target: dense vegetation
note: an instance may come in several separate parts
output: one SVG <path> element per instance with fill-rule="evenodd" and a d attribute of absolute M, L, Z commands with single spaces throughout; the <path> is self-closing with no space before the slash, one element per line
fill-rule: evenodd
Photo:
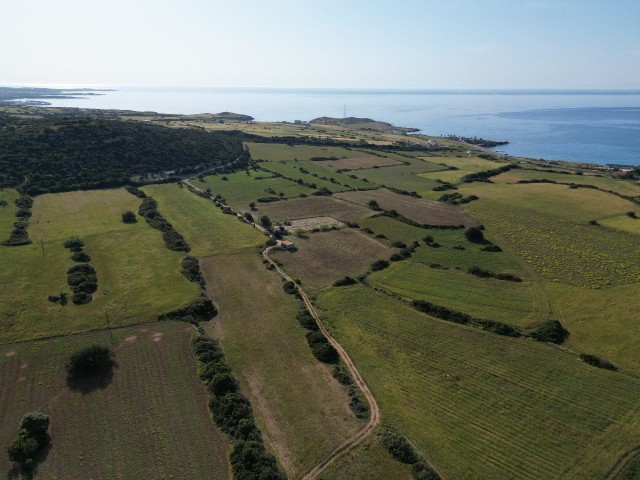
<path fill-rule="evenodd" d="M 163 217 L 157 209 L 158 205 L 153 198 L 145 196 L 139 209 L 138 214 L 144 218 L 150 226 L 162 232 L 163 239 L 167 248 L 174 251 L 181 251 L 188 252 L 190 248 L 183 236 L 175 230 L 171 224 Z"/>
<path fill-rule="evenodd" d="M 132 176 L 144 176 L 151 174 L 166 176 L 195 173 L 232 163 L 239 157 L 243 157 L 238 164 L 244 163 L 243 149 L 241 141 L 223 133 L 203 131 L 199 129 L 176 129 L 153 125 L 114 120 L 59 118 L 50 118 L 38 120 L 21 120 L 6 116 L 7 124 L 0 127 L 0 187 L 11 187 L 32 195 L 45 193 L 121 186 L 129 183 Z"/>
<path fill-rule="evenodd" d="M 31 215 L 31 209 L 33 205 L 33 201 L 31 197 L 23 194 L 16 198 L 14 202 L 18 209 L 15 215 L 16 219 L 13 225 L 14 227 L 8 239 L 2 242 L 2 245 L 7 246 L 18 246 L 31 244 L 32 242 L 29 236 L 27 229 Z M 3 200 L 4 204 L 1 206 L 6 206 L 7 202 Z"/>
<path fill-rule="evenodd" d="M 49 434 L 47 433 L 50 419 L 47 415 L 37 412 L 25 414 L 20 424 L 21 431 L 18 437 L 10 446 L 8 450 L 8 456 L 10 460 L 18 464 L 21 474 L 21 478 L 31 478 L 37 463 L 43 452 L 50 442 Z"/>
<path fill-rule="evenodd" d="M 114 353 L 106 347 L 94 345 L 83 349 L 73 354 L 70 359 L 66 367 L 68 378 L 76 380 L 104 375 L 110 372 L 116 365 Z"/>

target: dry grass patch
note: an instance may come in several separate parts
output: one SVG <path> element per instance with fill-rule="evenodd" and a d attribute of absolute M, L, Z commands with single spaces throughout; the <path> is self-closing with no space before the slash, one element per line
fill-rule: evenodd
<path fill-rule="evenodd" d="M 476 221 L 467 215 L 460 209 L 454 206 L 445 204 L 435 201 L 398 194 L 385 189 L 379 189 L 371 191 L 355 191 L 336 194 L 338 198 L 361 205 L 365 205 L 371 200 L 376 200 L 382 209 L 389 210 L 395 210 L 402 215 L 420 224 L 443 225 L 477 225 Z"/>
<path fill-rule="evenodd" d="M 363 272 L 376 260 L 388 258 L 394 250 L 371 237 L 355 229 L 343 229 L 334 231 L 311 234 L 308 239 L 294 239 L 298 251 L 284 251 L 276 252 L 273 256 L 282 262 L 287 270 L 293 278 L 299 278 L 305 287 L 320 288 L 330 285 L 336 280 L 346 275 L 353 276 Z"/>
<path fill-rule="evenodd" d="M 266 215 L 270 217 L 272 221 L 279 222 L 304 218 L 323 216 L 331 217 L 341 221 L 356 221 L 362 218 L 372 215 L 374 212 L 367 208 L 347 202 L 328 196 L 311 196 L 304 198 L 297 198 L 275 202 L 267 204 L 261 204 L 257 206 L 258 212 L 254 213 L 254 217 L 258 216 Z"/>

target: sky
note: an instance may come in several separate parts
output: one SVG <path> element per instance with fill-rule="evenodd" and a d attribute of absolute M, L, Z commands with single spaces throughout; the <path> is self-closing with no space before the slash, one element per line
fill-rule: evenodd
<path fill-rule="evenodd" d="M 311 0 L 0 0 L 3 21 L 0 30 L 0 85 L 159 85 L 265 87 L 466 89 L 545 88 L 578 89 L 640 89 L 640 0 Z"/>

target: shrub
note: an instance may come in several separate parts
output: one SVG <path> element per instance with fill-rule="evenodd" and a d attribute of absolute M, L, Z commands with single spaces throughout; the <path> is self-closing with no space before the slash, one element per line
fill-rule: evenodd
<path fill-rule="evenodd" d="M 331 346 L 325 336 L 320 331 L 309 331 L 306 336 L 307 341 L 315 357 L 320 361 L 324 363 L 336 363 L 339 359 L 338 353 L 333 346 Z"/>
<path fill-rule="evenodd" d="M 469 227 L 465 232 L 465 236 L 467 240 L 473 243 L 483 243 L 486 241 L 483 232 L 477 227 Z"/>
<path fill-rule="evenodd" d="M 371 269 L 373 271 L 377 271 L 382 270 L 386 268 L 390 265 L 389 261 L 385 260 L 378 260 L 373 263 L 372 262 Z"/>
<path fill-rule="evenodd" d="M 616 371 L 617 367 L 612 363 L 608 359 L 594 355 L 585 353 L 580 353 L 580 359 L 586 363 L 593 366 L 609 370 Z"/>
<path fill-rule="evenodd" d="M 224 395 L 228 393 L 235 393 L 238 388 L 238 382 L 229 371 L 224 373 L 221 372 L 214 375 L 210 380 L 208 384 L 209 391 L 216 396 L 220 396 Z"/>
<path fill-rule="evenodd" d="M 137 223 L 137 219 L 136 214 L 132 211 L 127 211 L 122 214 L 122 222 L 126 224 L 132 224 Z"/>
<path fill-rule="evenodd" d="M 332 373 L 334 378 L 341 384 L 346 386 L 354 384 L 351 377 L 346 369 L 340 364 L 333 365 Z"/>
<path fill-rule="evenodd" d="M 316 321 L 306 309 L 300 310 L 296 316 L 296 318 L 302 327 L 308 330 L 317 331 L 319 328 Z"/>
<path fill-rule="evenodd" d="M 442 480 L 439 474 L 429 466 L 421 462 L 417 462 L 412 466 L 411 470 L 412 480 Z"/>
<path fill-rule="evenodd" d="M 392 246 L 398 248 L 407 248 L 407 244 L 401 241 L 395 241 L 391 243 Z"/>
<path fill-rule="evenodd" d="M 182 251 L 186 252 L 190 251 L 190 248 L 183 236 L 175 230 L 171 229 L 163 232 L 162 236 L 166 246 L 169 250 L 178 251 Z"/>
<path fill-rule="evenodd" d="M 408 464 L 412 464 L 417 462 L 418 458 L 413 448 L 404 436 L 394 432 L 387 431 L 382 435 L 381 442 L 385 449 L 398 461 Z"/>
<path fill-rule="evenodd" d="M 212 398 L 209 403 L 212 414 L 217 425 L 226 433 L 232 437 L 236 437 L 240 421 L 244 419 L 249 419 L 253 420 L 253 413 L 249 401 L 241 393 L 228 393 L 221 396 Z"/>
<path fill-rule="evenodd" d="M 569 335 L 569 332 L 563 328 L 560 322 L 556 320 L 548 320 L 531 332 L 531 337 L 542 342 L 549 342 L 557 344 L 562 344 Z"/>
<path fill-rule="evenodd" d="M 636 211 L 630 211 L 625 214 L 631 218 L 635 218 L 634 219 L 638 218 L 635 212 Z"/>
<path fill-rule="evenodd" d="M 75 251 L 74 249 L 82 249 L 85 245 L 83 241 L 78 237 L 72 237 L 64 242 L 63 246 L 68 249 Z"/>
<path fill-rule="evenodd" d="M 16 226 L 11 233 L 8 239 L 2 242 L 2 246 L 19 246 L 31 244 L 32 242 L 26 229 L 26 226 Z"/>
<path fill-rule="evenodd" d="M 141 190 L 135 187 L 130 186 L 126 186 L 125 189 L 130 193 L 135 196 L 139 198 L 145 198 L 146 194 Z"/>
<path fill-rule="evenodd" d="M 8 456 L 11 461 L 17 463 L 21 472 L 25 478 L 31 478 L 31 474 L 35 468 L 36 463 L 41 453 L 49 443 L 50 439 L 47 432 L 49 424 L 49 416 L 38 412 L 25 414 L 20 424 L 21 431 L 17 438 L 9 447 L 7 451 Z"/>
<path fill-rule="evenodd" d="M 337 287 L 344 286 L 352 285 L 356 283 L 356 280 L 351 277 L 347 276 L 343 278 L 335 281 L 333 285 Z"/>
<path fill-rule="evenodd" d="M 244 218 L 249 222 L 253 223 L 254 221 L 254 219 L 251 213 L 247 212 L 245 213 L 244 214 Z"/>
<path fill-rule="evenodd" d="M 292 295 L 297 293 L 297 288 L 294 282 L 288 281 L 283 284 L 283 289 L 285 293 L 290 294 Z"/>
<path fill-rule="evenodd" d="M 263 228 L 268 230 L 272 227 L 272 223 L 270 219 L 267 215 L 262 215 L 260 218 L 260 224 Z"/>
<path fill-rule="evenodd" d="M 73 354 L 66 366 L 67 374 L 68 378 L 79 379 L 93 377 L 103 375 L 111 371 L 116 366 L 114 353 L 106 347 L 94 345 L 85 348 Z"/>
<path fill-rule="evenodd" d="M 182 309 L 175 310 L 166 314 L 159 316 L 159 320 L 174 320 L 191 322 L 204 321 L 208 321 L 215 317 L 218 313 L 218 311 L 211 299 L 201 296 Z"/>
<path fill-rule="evenodd" d="M 482 251 L 493 252 L 501 252 L 502 250 L 499 246 L 495 245 L 489 245 L 482 248 Z M 464 249 L 464 248 L 465 247 L 461 248 Z"/>
<path fill-rule="evenodd" d="M 72 260 L 76 262 L 81 262 L 85 263 L 91 261 L 91 258 L 87 253 L 83 252 L 75 252 L 71 257 Z"/>
<path fill-rule="evenodd" d="M 73 294 L 72 298 L 72 302 L 77 305 L 81 305 L 89 303 L 92 301 L 92 295 L 83 291 L 78 291 Z"/>
<path fill-rule="evenodd" d="M 204 286 L 205 282 L 202 276 L 198 259 L 192 256 L 186 255 L 188 256 L 183 257 L 181 264 L 182 267 L 181 272 L 190 282 L 197 282 Z"/>

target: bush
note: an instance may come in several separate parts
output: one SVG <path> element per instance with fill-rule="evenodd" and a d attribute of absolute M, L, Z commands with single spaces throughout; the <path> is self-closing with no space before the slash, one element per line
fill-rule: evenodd
<path fill-rule="evenodd" d="M 209 391 L 216 396 L 220 396 L 224 395 L 228 393 L 235 393 L 238 388 L 238 383 L 237 381 L 230 372 L 221 373 L 223 372 L 213 375 L 208 384 Z"/>
<path fill-rule="evenodd" d="M 267 230 L 271 229 L 272 225 L 272 223 L 270 219 L 267 215 L 264 215 L 260 217 L 260 224 L 263 228 Z"/>
<path fill-rule="evenodd" d="M 296 318 L 302 327 L 308 330 L 317 331 L 319 328 L 316 321 L 306 309 L 300 310 L 296 316 Z"/>
<path fill-rule="evenodd" d="M 48 415 L 37 412 L 33 412 L 24 415 L 20 424 L 21 431 L 16 440 L 8 448 L 7 453 L 10 460 L 18 464 L 22 473 L 25 478 L 30 478 L 30 475 L 33 471 L 41 453 L 51 441 L 47 432 L 50 420 Z"/>
<path fill-rule="evenodd" d="M 562 344 L 569 335 L 569 332 L 563 328 L 560 322 L 556 320 L 551 320 L 544 323 L 531 332 L 531 337 L 542 342 L 549 342 L 557 344 Z"/>
<path fill-rule="evenodd" d="M 81 262 L 85 263 L 91 261 L 91 258 L 87 253 L 83 252 L 75 252 L 71 257 L 72 260 L 76 262 Z"/>
<path fill-rule="evenodd" d="M 168 313 L 164 315 L 158 316 L 159 320 L 173 320 L 193 322 L 202 321 L 209 321 L 217 315 L 218 311 L 211 299 L 201 296 L 193 301 L 185 307 Z"/>
<path fill-rule="evenodd" d="M 580 359 L 586 363 L 595 367 L 615 371 L 617 370 L 617 367 L 607 359 L 603 357 L 598 356 L 585 353 L 580 354 Z"/>
<path fill-rule="evenodd" d="M 407 248 L 407 244 L 401 241 L 395 241 L 390 244 L 394 247 L 399 248 Z"/>
<path fill-rule="evenodd" d="M 123 223 L 128 224 L 132 224 L 137 223 L 137 219 L 136 214 L 132 211 L 127 211 L 122 214 L 122 219 Z"/>
<path fill-rule="evenodd" d="M 32 242 L 26 229 L 26 226 L 16 226 L 12 231 L 8 239 L 2 242 L 2 246 L 19 246 L 31 244 Z"/>
<path fill-rule="evenodd" d="M 186 252 L 190 251 L 190 248 L 183 236 L 175 230 L 172 229 L 165 231 L 162 234 L 165 245 L 169 250 L 176 251 L 182 251 Z"/>
<path fill-rule="evenodd" d="M 198 259 L 192 256 L 186 255 L 188 256 L 183 257 L 181 264 L 182 267 L 181 272 L 190 282 L 197 282 L 204 286 L 205 282 L 202 276 Z"/>
<path fill-rule="evenodd" d="M 77 352 L 72 355 L 66 367 L 68 378 L 77 379 L 81 379 L 103 375 L 111 371 L 116 365 L 114 353 L 106 347 L 97 345 L 93 345 Z"/>
<path fill-rule="evenodd" d="M 482 243 L 486 242 L 483 232 L 477 227 L 469 227 L 465 232 L 465 236 L 467 240 L 473 243 Z"/>
<path fill-rule="evenodd" d="M 429 466 L 421 462 L 417 462 L 412 466 L 411 470 L 412 480 L 442 480 L 439 474 Z"/>
<path fill-rule="evenodd" d="M 386 432 L 382 435 L 381 442 L 385 449 L 398 461 L 408 464 L 413 464 L 417 462 L 418 458 L 413 448 L 404 436 L 393 432 Z"/>
<path fill-rule="evenodd" d="M 625 214 L 631 218 L 635 218 L 634 219 L 638 218 L 635 212 L 636 211 L 630 211 Z"/>
<path fill-rule="evenodd" d="M 135 187 L 130 186 L 126 186 L 125 189 L 130 193 L 135 196 L 139 198 L 146 198 L 146 194 L 141 190 Z"/>
<path fill-rule="evenodd" d="M 339 359 L 338 353 L 332 345 L 330 345 L 326 337 L 320 331 L 309 331 L 306 336 L 307 341 L 315 357 L 320 361 L 324 363 L 336 363 Z"/>
<path fill-rule="evenodd" d="M 332 285 L 338 287 L 342 286 L 346 286 L 356 284 L 356 280 L 351 277 L 347 276 L 344 277 L 344 278 L 337 280 Z"/>
<path fill-rule="evenodd" d="M 293 295 L 297 293 L 297 288 L 294 282 L 288 281 L 283 284 L 283 289 L 285 293 Z"/>
<path fill-rule="evenodd" d="M 493 252 L 501 252 L 502 250 L 499 246 L 495 245 L 489 245 L 482 248 L 482 251 Z"/>
<path fill-rule="evenodd" d="M 81 305 L 89 303 L 92 301 L 92 295 L 86 292 L 82 291 L 78 291 L 73 294 L 72 298 L 72 302 L 77 305 Z"/>
<path fill-rule="evenodd" d="M 74 251 L 79 251 L 76 249 L 82 249 L 85 245 L 83 241 L 78 237 L 72 237 L 64 242 L 63 246 L 68 249 L 70 249 Z"/>
<path fill-rule="evenodd" d="M 372 262 L 371 269 L 373 271 L 377 271 L 382 270 L 386 268 L 390 265 L 389 261 L 385 260 L 378 260 L 373 263 Z"/>

